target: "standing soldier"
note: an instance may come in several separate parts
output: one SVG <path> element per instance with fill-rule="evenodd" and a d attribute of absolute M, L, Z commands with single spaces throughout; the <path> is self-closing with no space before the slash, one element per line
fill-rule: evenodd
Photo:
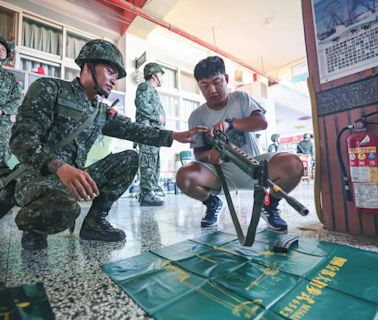
<path fill-rule="evenodd" d="M 311 134 L 309 133 L 305 133 L 303 136 L 303 140 L 298 143 L 297 146 L 297 153 L 305 154 L 310 155 L 312 161 L 312 159 L 314 154 L 313 149 L 313 144 L 311 140 Z"/>
<path fill-rule="evenodd" d="M 156 87 L 161 87 L 162 83 L 162 76 L 164 72 L 163 68 L 158 63 L 147 63 L 144 68 L 144 77 L 145 81 L 138 86 L 135 99 L 136 111 L 136 122 L 143 125 L 150 126 L 154 128 L 164 129 L 165 119 L 165 113 L 159 98 Z M 160 189 L 158 184 L 160 175 L 160 147 L 142 144 L 139 144 L 140 160 L 140 202 L 141 206 L 162 206 L 165 202 L 158 197 L 155 192 Z"/>
<path fill-rule="evenodd" d="M 301 154 L 305 154 L 309 155 L 310 159 L 310 168 L 311 172 L 310 173 L 312 177 L 314 170 L 314 151 L 313 144 L 311 140 L 311 136 L 312 137 L 310 133 L 305 133 L 303 136 L 303 140 L 298 143 L 297 146 L 297 153 Z"/>
<path fill-rule="evenodd" d="M 279 146 L 279 142 L 280 134 L 273 134 L 271 137 L 272 144 L 270 144 L 268 148 L 268 152 L 273 153 L 278 152 Z"/>
<path fill-rule="evenodd" d="M 105 40 L 97 39 L 86 42 L 75 61 L 81 69 L 80 77 L 68 82 L 60 79 L 42 78 L 35 81 L 28 91 L 19 111 L 16 123 L 12 130 L 10 145 L 14 154 L 19 158 L 21 165 L 27 168 L 17 179 L 14 197 L 21 208 L 16 217 L 17 226 L 23 233 L 21 242 L 24 249 L 32 250 L 47 248 L 47 235 L 61 232 L 67 229 L 72 229 L 80 212 L 78 201 L 93 201 L 88 213 L 83 222 L 80 232 L 80 239 L 106 241 L 120 241 L 126 238 L 123 230 L 115 228 L 105 219 L 114 202 L 125 192 L 132 181 L 138 168 L 138 155 L 133 149 L 110 155 L 86 168 L 84 167 L 88 153 L 94 142 L 101 133 L 109 136 L 157 146 L 170 146 L 174 140 L 181 142 L 190 142 L 193 134 L 207 130 L 203 127 L 184 132 L 175 132 L 142 126 L 119 114 L 98 99 L 97 95 L 107 97 L 115 86 L 116 80 L 126 76 L 122 54 L 117 47 Z M 86 128 L 70 142 L 54 151 L 55 147 L 68 137 L 73 137 L 82 127 Z"/>
<path fill-rule="evenodd" d="M 11 128 L 15 121 L 15 117 L 18 108 L 22 101 L 22 89 L 16 80 L 14 75 L 3 67 L 7 60 L 11 60 L 14 56 L 14 43 L 9 42 L 0 36 L 0 138 L 0 177 L 8 175 L 11 171 L 8 166 L 7 163 L 11 155 L 9 145 L 9 141 L 11 133 Z M 0 217 L 8 212 L 13 205 L 13 192 L 9 192 L 12 186 L 10 186 L 0 191 Z"/>

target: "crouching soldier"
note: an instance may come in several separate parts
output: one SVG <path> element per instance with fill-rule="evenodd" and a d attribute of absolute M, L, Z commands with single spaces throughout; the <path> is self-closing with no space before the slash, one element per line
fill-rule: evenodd
<path fill-rule="evenodd" d="M 132 181 L 138 168 L 138 154 L 131 149 L 116 154 L 112 154 L 84 169 L 88 152 L 100 134 L 157 146 L 170 146 L 174 140 L 184 143 L 191 141 L 191 136 L 197 133 L 207 131 L 203 126 L 184 132 L 175 132 L 138 125 L 126 117 L 113 112 L 111 108 L 99 101 L 98 96 L 107 97 L 115 85 L 116 80 L 126 76 L 122 54 L 115 46 L 107 41 L 98 39 L 89 41 L 84 45 L 75 61 L 81 69 L 80 77 L 70 82 L 58 79 L 46 78 L 39 79 L 32 84 L 19 110 L 19 114 L 12 132 L 10 144 L 13 152 L 27 169 L 17 179 L 15 194 L 16 201 L 21 208 L 16 218 L 17 227 L 23 231 L 22 246 L 26 250 L 47 248 L 47 235 L 61 232 L 74 226 L 75 220 L 80 215 L 80 207 L 78 201 L 94 201 L 81 227 L 80 238 L 88 240 L 117 241 L 125 239 L 125 231 L 115 228 L 105 219 L 114 202 L 125 192 Z M 74 139 L 57 150 L 56 146 L 69 137 L 75 134 L 80 126 L 85 127 Z"/>

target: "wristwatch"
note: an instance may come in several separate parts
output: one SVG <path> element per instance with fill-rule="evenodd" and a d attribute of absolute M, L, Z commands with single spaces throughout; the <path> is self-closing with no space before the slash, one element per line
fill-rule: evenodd
<path fill-rule="evenodd" d="M 223 121 L 228 122 L 229 125 L 228 130 L 232 130 L 234 128 L 233 123 L 233 119 L 226 119 Z"/>

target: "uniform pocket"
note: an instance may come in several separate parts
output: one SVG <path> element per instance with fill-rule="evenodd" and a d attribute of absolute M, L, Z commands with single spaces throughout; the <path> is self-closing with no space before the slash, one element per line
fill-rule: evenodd
<path fill-rule="evenodd" d="M 60 97 L 58 97 L 56 107 L 56 111 L 59 116 L 68 117 L 73 118 L 79 120 L 82 116 L 82 107 L 73 101 Z"/>

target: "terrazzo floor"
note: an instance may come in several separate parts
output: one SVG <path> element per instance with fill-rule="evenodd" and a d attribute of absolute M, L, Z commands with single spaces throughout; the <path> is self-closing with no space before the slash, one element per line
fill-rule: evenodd
<path fill-rule="evenodd" d="M 22 233 L 17 228 L 14 221 L 16 210 L 0 219 L 0 288 L 17 286 L 30 283 L 43 282 L 48 297 L 56 319 L 150 319 L 141 308 L 134 303 L 128 296 L 101 271 L 100 266 L 105 263 L 119 260 L 139 254 L 150 249 L 173 244 L 188 239 L 199 237 L 218 230 L 236 234 L 227 209 L 217 227 L 200 229 L 200 220 L 205 207 L 200 202 L 194 201 L 182 194 L 167 194 L 165 198 L 166 204 L 162 207 L 140 207 L 134 195 L 127 193 L 113 206 L 108 219 L 112 224 L 125 230 L 127 237 L 126 242 L 112 243 L 80 240 L 78 235 L 82 221 L 91 203 L 83 203 L 82 212 L 76 223 L 76 228 L 72 236 L 67 231 L 48 237 L 48 249 L 30 252 L 23 250 L 20 243 Z M 302 182 L 291 194 L 311 210 L 307 217 L 302 217 L 283 201 L 281 205 L 282 217 L 289 223 L 289 232 L 294 232 L 304 237 L 346 244 L 369 250 L 378 252 L 378 239 L 355 237 L 325 230 L 319 222 L 315 212 L 313 200 L 313 183 Z M 240 191 L 232 193 L 242 226 L 247 226 L 252 208 L 252 191 Z M 265 228 L 265 221 L 260 221 L 259 228 Z"/>

